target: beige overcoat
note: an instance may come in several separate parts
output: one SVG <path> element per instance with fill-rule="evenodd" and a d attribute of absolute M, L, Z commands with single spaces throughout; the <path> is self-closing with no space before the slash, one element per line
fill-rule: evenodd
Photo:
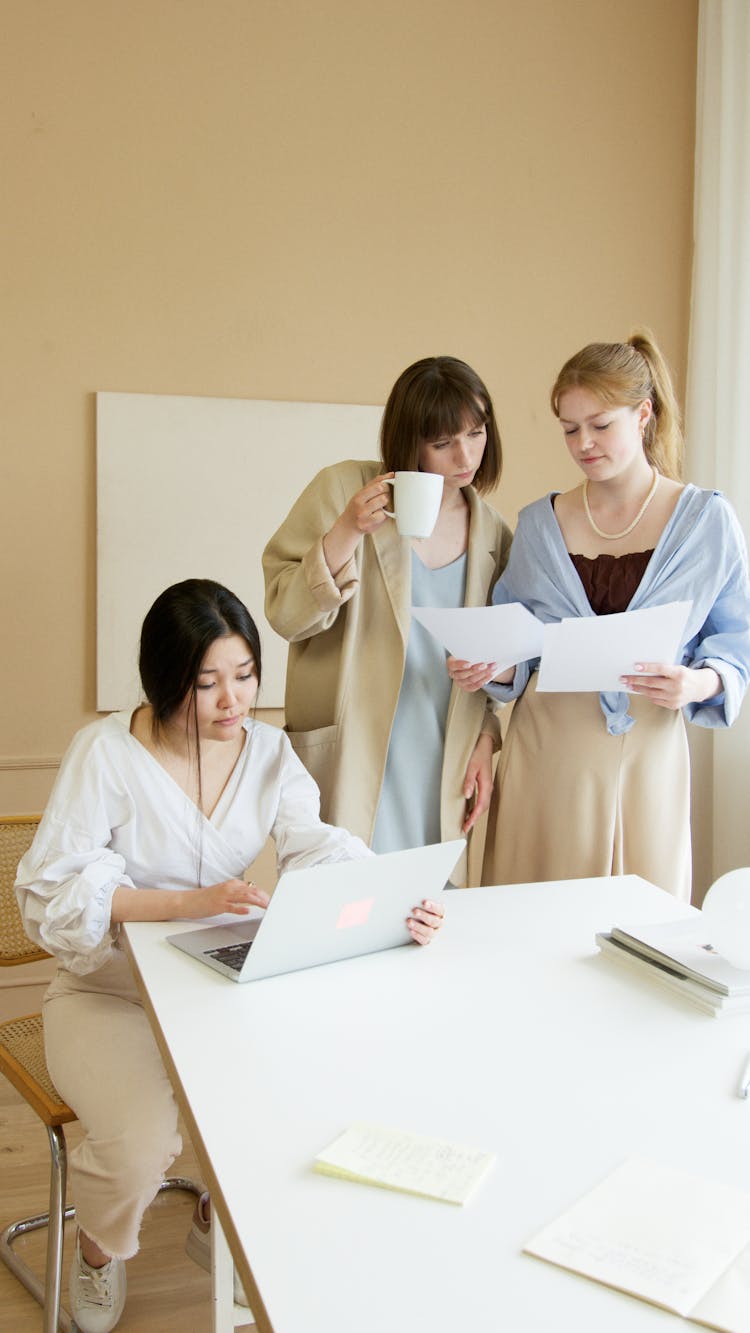
<path fill-rule="evenodd" d="M 266 587 L 265 612 L 272 627 L 290 643 L 285 696 L 286 725 L 293 747 L 320 787 L 322 818 L 371 841 L 385 768 L 391 730 L 403 676 L 411 613 L 411 546 L 390 521 L 362 539 L 354 555 L 334 579 L 323 555 L 322 541 L 354 493 L 382 472 L 382 464 L 374 461 L 346 461 L 324 469 L 309 484 L 267 546 L 263 558 Z M 499 728 L 493 705 L 483 692 L 468 694 L 453 687 L 448 708 L 441 790 L 441 827 L 443 840 L 460 836 L 465 810 L 463 783 L 468 763 L 480 732 L 490 732 L 498 746 Z M 466 487 L 470 516 L 465 605 L 485 605 L 508 558 L 512 533 L 497 512 Z M 451 877 L 458 886 L 468 881 L 465 855 Z"/>

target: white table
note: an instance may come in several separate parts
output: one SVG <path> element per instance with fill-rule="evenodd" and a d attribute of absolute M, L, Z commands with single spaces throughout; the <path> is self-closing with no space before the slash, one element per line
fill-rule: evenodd
<path fill-rule="evenodd" d="M 430 949 L 411 947 L 242 986 L 231 983 L 163 942 L 175 925 L 133 923 L 125 930 L 198 1152 L 262 1329 L 283 1333 L 519 1333 L 620 1333 L 677 1328 L 675 1316 L 521 1254 L 523 1242 L 633 1152 L 750 1189 L 750 1104 L 736 1097 L 736 1080 L 750 1048 L 750 1015 L 713 1019 L 599 957 L 592 937 L 599 928 L 684 915 L 686 909 L 662 892 L 632 877 L 456 891 L 449 897 L 447 925 Z M 498 1164 L 464 1208 L 313 1175 L 313 1156 L 356 1119 L 377 1122 L 496 1151 Z"/>

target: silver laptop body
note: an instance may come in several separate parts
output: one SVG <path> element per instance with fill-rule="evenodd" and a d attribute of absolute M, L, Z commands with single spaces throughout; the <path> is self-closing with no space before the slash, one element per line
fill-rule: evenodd
<path fill-rule="evenodd" d="M 246 982 L 395 947 L 412 942 L 405 920 L 424 898 L 440 903 L 448 879 L 466 844 L 462 838 L 448 842 L 344 862 L 330 863 L 287 872 L 281 876 L 264 916 L 232 925 L 214 925 L 165 937 L 169 943 L 237 982 Z"/>

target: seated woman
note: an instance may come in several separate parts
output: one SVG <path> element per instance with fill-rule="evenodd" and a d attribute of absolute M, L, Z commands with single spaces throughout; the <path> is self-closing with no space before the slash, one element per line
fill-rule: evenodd
<path fill-rule="evenodd" d="M 118 933 L 119 922 L 247 914 L 252 905 L 266 907 L 269 894 L 241 878 L 270 835 L 275 841 L 280 870 L 371 855 L 360 839 L 320 821 L 318 791 L 281 730 L 248 717 L 261 681 L 259 633 L 248 611 L 229 590 L 209 580 L 187 580 L 162 592 L 148 613 L 141 632 L 140 676 L 147 701 L 130 715 L 116 714 L 89 725 L 77 734 L 65 756 L 37 837 L 19 866 L 16 890 L 28 935 L 58 959 L 58 970 L 43 1003 L 48 1066 L 55 1085 L 84 1126 L 85 1138 L 70 1155 L 70 1186 L 79 1226 L 70 1283 L 71 1314 L 82 1333 L 106 1333 L 117 1324 L 125 1304 L 125 1260 L 137 1253 L 140 1222 L 169 1165 L 181 1151 L 175 1100 Z M 209 1268 L 207 1196 L 201 1198 L 188 1241 L 188 1253 Z M 441 923 L 440 908 L 425 900 L 407 921 L 416 942 L 427 943 Z M 247 1304 L 238 1281 L 234 1297 Z"/>

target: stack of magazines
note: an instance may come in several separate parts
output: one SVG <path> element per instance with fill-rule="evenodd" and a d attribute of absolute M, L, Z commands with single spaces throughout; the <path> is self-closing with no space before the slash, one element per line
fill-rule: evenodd
<path fill-rule="evenodd" d="M 656 924 L 612 928 L 611 933 L 598 933 L 595 940 L 603 954 L 628 968 L 681 995 L 704 1012 L 716 1016 L 732 1013 L 750 1013 L 750 972 L 736 968 L 721 957 L 710 941 L 709 921 L 699 912 L 684 919 Z"/>

